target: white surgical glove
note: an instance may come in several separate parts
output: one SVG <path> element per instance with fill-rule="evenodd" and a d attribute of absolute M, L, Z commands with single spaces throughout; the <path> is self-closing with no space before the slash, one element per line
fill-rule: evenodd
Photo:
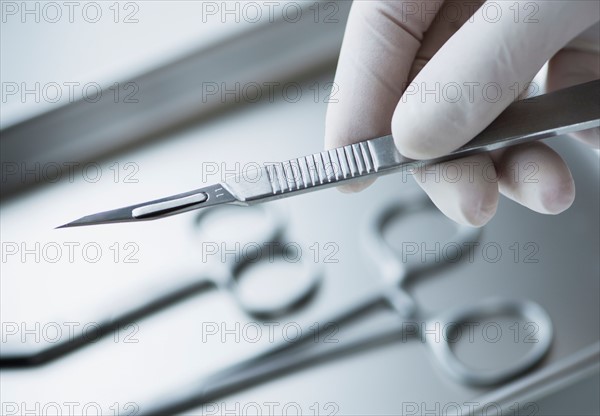
<path fill-rule="evenodd" d="M 328 107 L 325 144 L 328 149 L 392 133 L 398 150 L 405 156 L 416 159 L 428 159 L 444 155 L 467 143 L 497 117 L 523 91 L 546 62 L 550 59 L 546 87 L 549 91 L 600 78 L 599 47 L 600 2 L 596 0 L 563 0 L 531 1 L 503 0 L 485 2 L 470 0 L 403 0 L 383 1 L 355 0 L 349 17 L 334 84 L 336 93 Z M 536 142 L 486 154 L 478 155 L 416 171 L 414 177 L 441 211 L 456 222 L 481 227 L 495 214 L 500 193 L 537 212 L 548 214 L 561 213 L 574 201 L 575 189 L 570 171 L 560 156 L 543 143 Z M 580 139 L 598 148 L 600 140 L 598 128 L 578 134 Z M 345 185 L 342 190 L 358 191 L 368 183 Z"/>

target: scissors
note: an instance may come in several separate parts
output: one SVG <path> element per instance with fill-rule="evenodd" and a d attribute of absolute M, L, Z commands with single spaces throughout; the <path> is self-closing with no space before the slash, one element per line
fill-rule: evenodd
<path fill-rule="evenodd" d="M 367 176 L 376 176 L 433 164 L 506 147 L 600 126 L 600 80 L 590 82 L 513 103 L 493 122 L 475 138 L 462 147 L 446 156 L 426 161 L 416 161 L 404 157 L 397 151 L 392 136 L 385 136 L 262 167 L 258 171 L 248 172 L 220 183 L 184 193 L 127 207 L 86 216 L 56 228 L 112 223 L 152 220 L 211 206 L 225 204 L 249 205 L 299 194 L 362 179 Z"/>
<path fill-rule="evenodd" d="M 240 291 L 240 284 L 248 274 L 248 269 L 262 262 L 274 262 L 279 259 L 294 257 L 287 254 L 291 249 L 286 238 L 286 223 L 283 216 L 271 207 L 258 206 L 248 211 L 233 205 L 218 210 L 212 209 L 202 210 L 194 220 L 195 233 L 204 237 L 212 234 L 209 225 L 228 224 L 237 219 L 244 222 L 246 231 L 244 253 L 237 253 L 233 256 L 206 256 L 202 263 L 206 266 L 201 274 L 185 279 L 169 279 L 167 287 L 154 288 L 149 292 L 138 292 L 133 300 L 129 296 L 125 302 L 115 302 L 119 305 L 128 305 L 119 310 L 119 306 L 110 308 L 115 310 L 111 316 L 96 321 L 91 329 L 81 334 L 70 337 L 47 348 L 31 352 L 6 352 L 7 348 L 3 345 L 3 352 L 0 356 L 0 367 L 25 367 L 39 365 L 49 362 L 96 341 L 102 337 L 191 296 L 215 288 L 229 293 L 242 310 L 250 316 L 262 320 L 282 317 L 301 308 L 310 301 L 320 285 L 322 278 L 320 271 L 308 262 L 298 261 L 297 270 L 293 273 L 294 284 L 292 289 L 278 292 L 278 299 L 260 297 L 261 288 L 252 282 L 248 283 L 253 290 Z M 236 232 L 236 242 L 240 242 L 239 232 Z M 225 221 L 215 221 L 215 217 L 220 217 Z M 225 247 L 230 251 L 236 247 Z"/>
<path fill-rule="evenodd" d="M 458 263 L 445 256 L 442 261 L 405 262 L 402 254 L 391 248 L 384 236 L 384 231 L 396 220 L 410 221 L 416 214 L 425 212 L 434 215 L 440 215 L 429 200 L 422 197 L 418 200 L 393 202 L 376 212 L 366 224 L 362 240 L 378 272 L 373 292 L 342 308 L 319 322 L 317 333 L 325 331 L 329 324 L 350 325 L 382 307 L 390 309 L 399 316 L 398 325 L 373 332 L 358 338 L 327 345 L 325 349 L 315 345 L 315 332 L 303 327 L 298 333 L 303 334 L 291 342 L 287 340 L 257 355 L 208 376 L 195 385 L 184 388 L 169 396 L 169 402 L 160 404 L 142 413 L 152 415 L 173 414 L 204 404 L 213 402 L 228 394 L 313 364 L 335 359 L 363 349 L 412 336 L 427 344 L 440 367 L 457 380 L 468 385 L 483 386 L 499 384 L 526 372 L 538 363 L 550 349 L 553 337 L 553 328 L 550 318 L 543 308 L 533 301 L 498 297 L 483 300 L 468 306 L 461 306 L 432 317 L 423 317 L 414 299 L 405 287 L 408 281 Z M 535 322 L 538 329 L 533 347 L 523 356 L 507 367 L 493 370 L 480 370 L 469 367 L 456 356 L 452 348 L 452 340 L 456 340 L 455 332 L 463 325 L 507 315 L 520 317 L 528 322 Z M 481 230 L 452 223 L 455 228 L 450 242 L 472 248 L 480 236 Z M 423 326 L 429 330 L 422 332 Z"/>

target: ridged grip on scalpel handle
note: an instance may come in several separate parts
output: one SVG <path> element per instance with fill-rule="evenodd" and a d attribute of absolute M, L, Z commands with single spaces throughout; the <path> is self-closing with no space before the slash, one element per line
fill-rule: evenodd
<path fill-rule="evenodd" d="M 383 168 L 392 164 L 396 166 L 401 163 L 408 161 L 397 152 L 391 136 L 387 136 L 318 153 L 265 166 L 260 170 L 260 174 L 247 175 L 247 178 L 241 176 L 229 181 L 225 184 L 228 190 L 240 200 L 246 203 L 251 203 L 256 200 L 270 200 L 335 185 L 341 182 L 378 173 Z"/>
<path fill-rule="evenodd" d="M 378 167 L 373 158 L 368 142 L 359 143 L 321 152 L 276 164 L 270 165 L 265 168 L 267 173 L 273 195 L 302 190 L 337 182 L 342 180 L 378 172 Z"/>

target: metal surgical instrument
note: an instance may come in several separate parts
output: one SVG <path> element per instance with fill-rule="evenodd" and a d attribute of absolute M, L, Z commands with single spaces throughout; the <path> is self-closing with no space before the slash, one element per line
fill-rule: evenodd
<path fill-rule="evenodd" d="M 392 136 L 385 136 L 262 167 L 258 173 L 252 173 L 252 180 L 248 179 L 248 173 L 220 183 L 177 195 L 118 209 L 86 216 L 57 228 L 100 224 L 152 220 L 201 208 L 223 204 L 249 205 L 317 190 L 370 176 L 377 176 L 401 170 L 442 162 L 480 153 L 600 126 L 600 80 L 590 82 L 513 103 L 483 131 L 467 144 L 446 156 L 430 160 L 418 161 L 403 157 L 396 149 Z"/>
<path fill-rule="evenodd" d="M 529 370 L 541 361 L 551 347 L 553 338 L 553 326 L 548 314 L 539 304 L 527 299 L 496 297 L 481 299 L 469 305 L 462 305 L 431 316 L 425 316 L 406 287 L 410 279 L 418 280 L 461 262 L 445 257 L 437 262 L 429 258 L 425 261 L 404 261 L 402 253 L 392 248 L 384 237 L 384 232 L 395 220 L 409 223 L 418 214 L 440 215 L 428 198 L 422 197 L 415 200 L 393 201 L 368 217 L 362 230 L 364 246 L 375 268 L 373 291 L 363 295 L 318 321 L 322 333 L 331 324 L 349 327 L 382 308 L 392 310 L 398 317 L 397 323 L 351 339 L 323 345 L 314 341 L 315 332 L 306 327 L 299 331 L 300 337 L 277 344 L 261 353 L 210 375 L 193 384 L 188 384 L 170 395 L 168 401 L 141 410 L 144 415 L 173 414 L 220 399 L 224 396 L 312 365 L 342 358 L 349 354 L 389 342 L 415 338 L 427 345 L 439 366 L 458 381 L 472 386 L 488 386 L 505 382 Z M 462 362 L 452 348 L 463 326 L 503 316 L 516 316 L 525 321 L 535 323 L 537 331 L 531 347 L 526 353 L 506 366 L 495 369 L 476 369 Z M 471 246 L 479 240 L 482 230 L 453 223 L 454 231 L 448 242 Z"/>

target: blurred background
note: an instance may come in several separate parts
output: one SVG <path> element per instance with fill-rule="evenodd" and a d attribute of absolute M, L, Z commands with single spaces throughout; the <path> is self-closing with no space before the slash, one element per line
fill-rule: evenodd
<path fill-rule="evenodd" d="M 354 325 L 327 325 L 338 310 L 354 305 L 379 284 L 380 268 L 365 246 L 367 225 L 380 210 L 397 201 L 420 201 L 422 194 L 410 177 L 386 176 L 362 194 L 344 195 L 332 189 L 267 204 L 263 210 L 225 210 L 207 219 L 194 212 L 154 222 L 61 230 L 53 228 L 83 215 L 194 189 L 255 166 L 321 151 L 326 105 L 335 100 L 333 75 L 351 1 L 111 1 L 89 2 L 1 1 L 0 64 L 2 90 L 0 156 L 2 166 L 0 307 L 2 330 L 0 382 L 1 414 L 146 414 L 166 406 L 165 414 L 304 414 L 308 415 L 483 414 L 599 414 L 600 294 L 599 156 L 560 137 L 549 142 L 570 162 L 579 192 L 573 208 L 556 217 L 539 216 L 503 198 L 497 217 L 482 230 L 478 247 L 494 247 L 495 255 L 476 249 L 471 260 L 444 266 L 408 288 L 426 317 L 494 295 L 534 300 L 548 312 L 555 328 L 551 351 L 540 364 L 515 379 L 490 387 L 471 387 L 443 373 L 421 340 L 385 337 L 355 350 L 201 399 L 214 384 L 210 375 L 278 345 L 292 345 L 299 333 L 315 334 L 311 347 L 324 349 L 371 333 L 392 332 L 402 323 L 393 311 L 380 311 Z M 527 351 L 528 322 L 505 316 L 492 321 L 499 339 L 491 343 L 486 332 L 453 347 L 457 355 L 474 368 L 503 368 Z M 384 237 L 397 253 L 408 243 L 438 252 L 453 241 L 454 226 L 434 210 L 391 224 Z M 238 273 L 235 296 L 202 282 L 223 275 L 231 261 L 275 239 L 297 249 L 299 261 L 268 259 Z M 273 305 L 306 289 L 306 301 L 288 313 L 261 319 L 243 312 L 244 305 Z"/>

